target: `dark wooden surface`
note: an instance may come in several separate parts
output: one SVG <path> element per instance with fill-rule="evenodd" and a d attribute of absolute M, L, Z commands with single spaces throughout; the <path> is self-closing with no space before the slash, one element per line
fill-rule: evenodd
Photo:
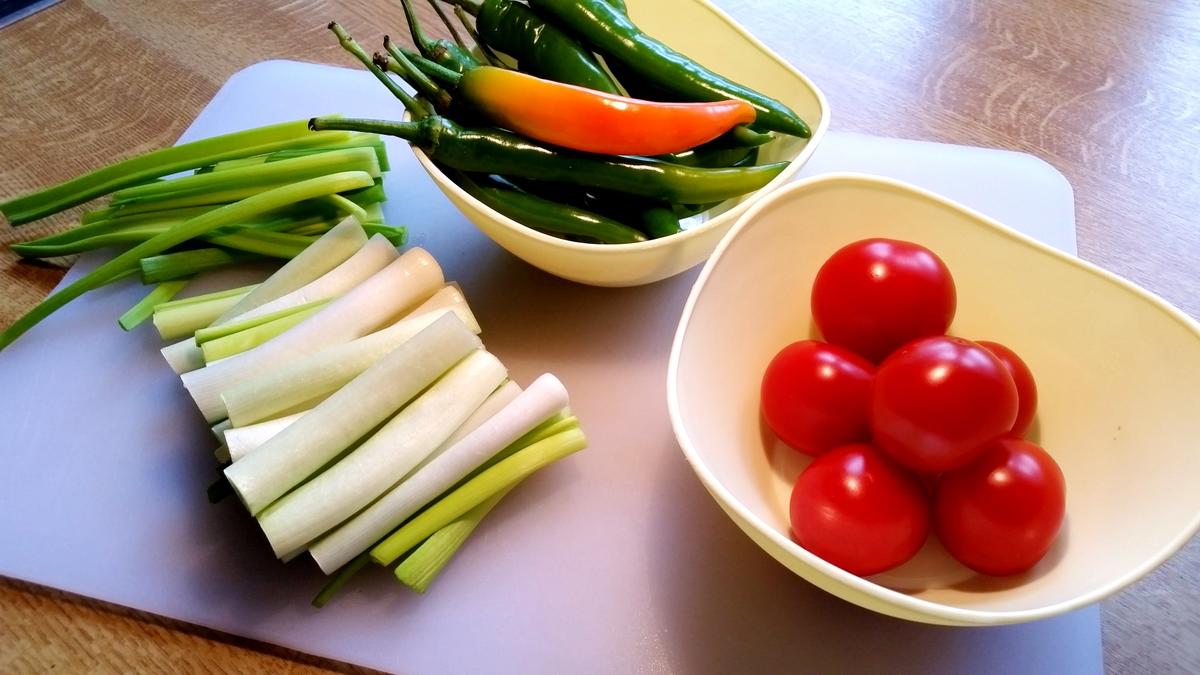
<path fill-rule="evenodd" d="M 835 130 L 1012 149 L 1037 155 L 1062 170 L 1076 190 L 1079 255 L 1160 294 L 1196 318 L 1200 311 L 1200 3 L 1061 0 L 911 0 L 856 2 L 718 0 L 718 4 L 814 79 L 831 100 Z M 232 2 L 68 0 L 0 31 L 0 195 L 8 196 L 66 178 L 128 154 L 171 144 L 232 72 L 263 59 L 284 58 L 351 65 L 323 27 L 334 18 L 366 42 L 402 33 L 399 6 L 389 0 Z M 23 583 L 0 580 L 0 672 L 307 672 L 348 667 Z M 1102 604 L 1106 666 L 1113 673 L 1200 673 L 1200 544 L 1194 542 L 1145 580 Z M 0 326 L 6 326 L 43 297 L 63 274 L 60 267 L 23 264 L 5 250 L 0 253 Z M 63 229 L 73 222 L 70 212 L 20 229 L 21 239 Z M 0 227 L 0 245 L 16 241 L 13 231 Z M 427 7 L 420 8 L 430 26 L 435 22 Z"/>

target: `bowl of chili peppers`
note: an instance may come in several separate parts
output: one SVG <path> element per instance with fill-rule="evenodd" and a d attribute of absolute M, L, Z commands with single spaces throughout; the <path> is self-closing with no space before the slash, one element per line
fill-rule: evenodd
<path fill-rule="evenodd" d="M 435 39 L 419 21 L 408 0 L 403 1 L 415 50 L 385 39 L 382 51 L 370 55 L 339 26 L 330 24 L 341 44 L 399 98 L 409 112 L 399 121 L 315 118 L 313 129 L 352 129 L 394 135 L 409 141 L 419 161 L 445 195 L 476 226 L 506 250 L 542 270 L 573 281 L 600 286 L 635 286 L 665 279 L 701 263 L 749 205 L 790 180 L 812 154 L 829 124 L 828 105 L 816 85 L 705 0 L 444 0 L 438 12 L 453 30 L 452 11 L 475 42 L 474 48 L 463 39 Z"/>

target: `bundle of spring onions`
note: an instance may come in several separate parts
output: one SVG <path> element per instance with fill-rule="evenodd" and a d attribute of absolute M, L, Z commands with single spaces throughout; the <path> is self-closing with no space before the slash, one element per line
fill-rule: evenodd
<path fill-rule="evenodd" d="M 0 210 L 15 227 L 108 194 L 109 204 L 83 213 L 75 227 L 64 232 L 17 244 L 11 248 L 25 258 L 46 258 L 70 255 L 101 248 L 118 247 L 125 249 L 83 277 L 57 291 L 0 334 L 1 349 L 57 309 L 90 290 L 134 275 L 155 288 L 118 321 L 127 331 L 145 320 L 154 306 L 175 296 L 194 274 L 239 262 L 265 258 L 290 259 L 300 254 L 347 215 L 354 215 L 368 234 L 379 234 L 397 246 L 405 242 L 405 229 L 383 225 L 380 204 L 384 199 L 381 176 L 389 167 L 382 140 L 375 134 L 351 132 L 311 132 L 303 120 L 250 129 L 158 150 L 121 161 L 54 186 L 0 203 Z"/>
<path fill-rule="evenodd" d="M 519 482 L 536 470 L 587 445 L 560 381 L 544 374 L 524 390 L 509 380 L 505 366 L 481 345 L 478 325 L 458 286 L 446 284 L 439 264 L 422 248 L 399 253 L 406 231 L 381 224 L 382 180 L 388 162 L 378 135 L 354 132 L 311 132 L 304 121 L 259 128 L 160 150 L 126 160 L 56 186 L 0 204 L 0 211 L 16 226 L 110 193 L 109 205 L 88 212 L 67 232 L 13 246 L 24 257 L 53 257 L 117 245 L 126 249 L 54 294 L 0 335 L 0 349 L 58 308 L 89 290 L 136 274 L 156 287 L 119 320 L 127 330 L 149 319 L 169 345 L 161 351 L 217 435 L 222 478 L 209 489 L 210 500 L 234 493 L 259 523 L 276 555 L 285 561 L 307 552 L 332 580 L 314 602 L 320 605 L 370 561 L 394 566 L 397 579 L 423 592 L 486 514 Z M 261 256 L 288 261 L 262 283 L 178 300 L 172 299 L 196 273 Z"/>
<path fill-rule="evenodd" d="M 370 236 L 351 215 L 260 284 L 157 305 L 152 317 L 163 338 L 177 340 L 162 351 L 220 440 L 215 456 L 225 466 L 222 477 L 210 490 L 210 499 L 234 493 L 259 523 L 275 554 L 285 561 L 307 552 L 326 574 L 337 574 L 314 602 L 319 605 L 371 560 L 395 567 L 396 578 L 420 592 L 425 589 L 484 516 L 518 482 L 537 469 L 584 447 L 586 441 L 569 409 L 566 388 L 552 375 L 542 375 L 524 390 L 511 381 L 502 362 L 482 348 L 479 327 L 459 288 L 445 284 L 441 268 L 427 252 L 416 247 L 401 254 L 381 235 Z"/>

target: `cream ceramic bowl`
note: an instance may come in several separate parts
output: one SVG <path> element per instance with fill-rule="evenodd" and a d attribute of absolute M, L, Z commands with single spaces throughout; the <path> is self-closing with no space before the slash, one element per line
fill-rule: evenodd
<path fill-rule="evenodd" d="M 760 149 L 759 163 L 787 160 L 792 163 L 766 186 L 753 193 L 726 202 L 711 211 L 685 222 L 685 232 L 653 241 L 618 245 L 598 245 L 573 242 L 542 234 L 492 210 L 460 189 L 417 148 L 413 152 L 439 188 L 472 223 L 509 252 L 544 271 L 577 282 L 600 286 L 631 286 L 651 283 L 677 274 L 705 260 L 735 221 L 754 201 L 790 180 L 814 151 L 828 126 L 829 114 L 825 98 L 815 85 L 706 0 L 628 0 L 629 14 L 643 30 L 727 77 L 777 98 L 795 110 L 813 129 L 809 140 L 780 137 Z"/>
<path fill-rule="evenodd" d="M 1092 603 L 1133 583 L 1178 550 L 1200 525 L 1200 325 L 1162 300 L 1116 276 L 1047 247 L 981 215 L 925 191 L 885 179 L 839 173 L 791 184 L 754 205 L 720 244 L 692 289 L 675 338 L 668 373 L 669 411 L 680 446 L 698 477 L 723 510 L 762 548 L 801 577 L 842 598 L 881 613 L 930 624 L 973 625 L 1012 623 L 1045 618 Z M 953 561 L 932 538 L 916 559 L 890 572 L 867 579 L 856 577 L 808 553 L 789 538 L 788 500 L 792 483 L 808 461 L 782 446 L 759 422 L 759 384 L 766 363 L 787 343 L 815 335 L 808 307 L 813 275 L 828 256 L 844 245 L 871 236 L 914 241 L 932 249 L 947 262 L 958 288 L 958 310 L 950 332 L 960 336 L 998 341 L 1015 349 L 1031 367 L 1039 387 L 1039 410 L 1034 432 L 1059 463 L 1066 477 L 1067 518 L 1054 548 L 1032 571 L 1013 579 L 978 576 Z"/>

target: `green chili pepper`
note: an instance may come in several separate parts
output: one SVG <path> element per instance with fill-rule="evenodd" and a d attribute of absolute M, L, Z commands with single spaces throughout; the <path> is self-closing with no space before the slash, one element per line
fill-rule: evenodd
<path fill-rule="evenodd" d="M 636 197 L 624 194 L 585 188 L 581 186 L 524 179 L 518 177 L 504 176 L 503 180 L 525 192 L 547 200 L 576 207 L 633 227 L 651 238 L 658 238 L 683 231 L 671 204 L 655 200 Z"/>
<path fill-rule="evenodd" d="M 421 147 L 433 160 L 462 171 L 506 175 L 584 185 L 652 198 L 672 203 L 703 203 L 723 200 L 757 190 L 764 186 L 787 166 L 787 162 L 741 168 L 706 168 L 690 167 L 649 159 L 625 157 L 608 158 L 563 150 L 539 144 L 501 130 L 463 127 L 442 116 L 430 116 L 421 120 L 400 122 L 330 117 L 313 118 L 309 123 L 312 130 L 347 130 L 368 131 L 396 136 Z"/>
<path fill-rule="evenodd" d="M 527 5 L 511 0 L 453 0 L 455 4 L 476 17 L 476 26 L 483 43 L 516 59 L 520 71 L 540 77 L 614 94 L 621 93 L 619 88 L 590 51 L 568 34 L 545 19 Z"/>
<path fill-rule="evenodd" d="M 738 165 L 752 154 L 756 154 L 757 147 L 749 147 L 739 144 L 732 134 L 725 134 L 710 142 L 685 151 L 659 156 L 661 160 L 690 166 L 716 168 Z"/>
<path fill-rule="evenodd" d="M 740 98 L 750 102 L 758 111 L 756 126 L 806 138 L 812 134 L 806 123 L 783 103 L 734 82 L 711 71 L 655 39 L 646 35 L 624 14 L 604 0 L 530 0 L 530 6 L 543 11 L 584 39 L 607 59 L 622 63 L 650 83 L 683 96 L 700 100 L 718 100 Z"/>
<path fill-rule="evenodd" d="M 468 175 L 448 169 L 447 174 L 468 193 L 494 210 L 528 227 L 552 234 L 580 237 L 600 243 L 617 244 L 643 241 L 647 238 L 636 230 L 606 217 L 572 206 L 545 199 L 535 195 L 517 190 L 489 176 L 483 175 Z"/>

